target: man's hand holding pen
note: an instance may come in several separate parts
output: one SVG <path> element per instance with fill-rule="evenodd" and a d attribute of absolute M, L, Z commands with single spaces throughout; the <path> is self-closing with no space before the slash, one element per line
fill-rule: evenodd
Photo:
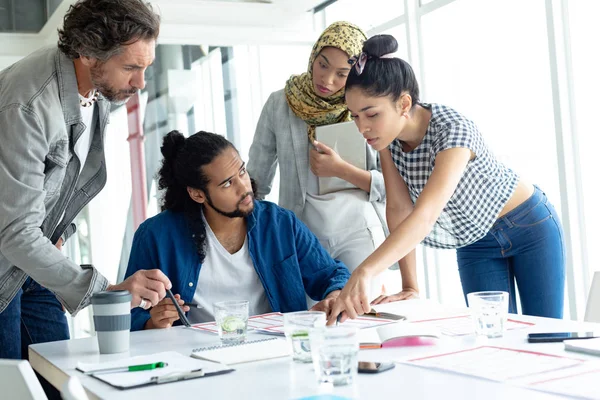
<path fill-rule="evenodd" d="M 179 315 L 172 301 L 167 297 L 166 297 L 149 310 L 151 318 L 147 322 L 145 327 L 146 329 L 167 328 L 171 327 L 175 321 L 179 320 Z M 179 294 L 175 294 L 175 298 L 181 307 L 183 312 L 186 312 L 190 310 L 189 306 L 183 305 L 186 303 L 181 298 Z"/>

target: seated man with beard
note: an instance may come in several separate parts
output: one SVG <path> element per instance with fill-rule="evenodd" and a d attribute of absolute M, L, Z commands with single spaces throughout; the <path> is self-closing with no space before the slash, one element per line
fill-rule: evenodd
<path fill-rule="evenodd" d="M 165 136 L 161 149 L 164 159 L 159 174 L 159 189 L 165 189 L 161 213 L 143 223 L 135 233 L 126 277 L 142 269 L 159 269 L 169 277 L 173 286 L 172 290 L 181 304 L 193 301 L 203 308 L 182 307 L 193 323 L 204 322 L 214 320 L 213 303 L 228 300 L 249 300 L 249 315 L 257 315 L 273 311 L 286 312 L 307 310 L 306 295 L 319 302 L 312 309 L 328 312 L 350 275 L 345 265 L 329 256 L 318 240 L 292 212 L 267 201 L 254 200 L 252 183 L 238 152 L 232 144 L 222 136 L 201 131 L 187 138 L 177 131 L 173 131 Z M 176 309 L 168 297 L 149 310 L 138 308 L 132 310 L 132 330 L 170 327 L 179 319 Z"/>

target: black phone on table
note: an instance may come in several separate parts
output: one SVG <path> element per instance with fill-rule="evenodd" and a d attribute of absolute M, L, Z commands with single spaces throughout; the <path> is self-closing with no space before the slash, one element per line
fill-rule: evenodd
<path fill-rule="evenodd" d="M 591 338 L 600 337 L 600 332 L 587 332 L 584 331 L 580 332 L 563 332 L 541 333 L 532 333 L 528 334 L 528 342 L 532 343 L 551 342 L 560 342 L 565 340 L 578 339 L 587 339 Z"/>
<path fill-rule="evenodd" d="M 377 373 L 392 369 L 396 366 L 393 362 L 366 362 L 360 361 L 358 364 L 358 373 Z"/>

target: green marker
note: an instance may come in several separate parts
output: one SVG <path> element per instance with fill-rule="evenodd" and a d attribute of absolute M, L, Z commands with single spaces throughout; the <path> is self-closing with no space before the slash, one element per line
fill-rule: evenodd
<path fill-rule="evenodd" d="M 131 372 L 152 370 L 154 369 L 166 367 L 168 364 L 164 362 L 155 362 L 157 363 L 144 364 L 131 366 L 110 368 L 90 371 L 87 371 L 85 374 L 89 375 L 96 374 L 117 373 L 120 372 Z"/>

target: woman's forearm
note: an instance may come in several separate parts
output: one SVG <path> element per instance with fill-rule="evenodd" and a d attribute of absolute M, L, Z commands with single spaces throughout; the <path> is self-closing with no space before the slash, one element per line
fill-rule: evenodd
<path fill-rule="evenodd" d="M 350 183 L 368 193 L 370 193 L 371 187 L 371 173 L 356 167 L 344 161 L 344 165 L 339 172 L 338 177 Z"/>

